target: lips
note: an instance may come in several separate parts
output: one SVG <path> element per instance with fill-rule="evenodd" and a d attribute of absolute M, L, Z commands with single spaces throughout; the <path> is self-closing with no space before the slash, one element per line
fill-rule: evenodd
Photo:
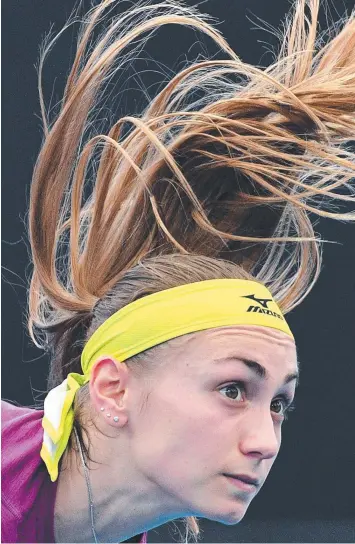
<path fill-rule="evenodd" d="M 244 474 L 225 474 L 225 476 L 240 480 L 248 484 L 254 485 L 255 487 L 259 487 L 261 482 L 257 478 Z"/>

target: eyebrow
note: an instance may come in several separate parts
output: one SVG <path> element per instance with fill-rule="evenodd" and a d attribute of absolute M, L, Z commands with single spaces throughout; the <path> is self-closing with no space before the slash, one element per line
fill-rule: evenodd
<path fill-rule="evenodd" d="M 265 367 L 264 367 L 258 362 L 236 356 L 230 356 L 218 359 L 215 359 L 214 362 L 220 362 L 232 360 L 236 361 L 241 362 L 251 370 L 261 379 L 267 381 L 270 377 L 268 372 Z M 295 372 L 293 373 L 287 374 L 284 380 L 284 385 L 296 379 L 296 386 L 300 385 L 299 384 L 299 372 Z M 298 360 L 298 368 L 300 364 Z"/>

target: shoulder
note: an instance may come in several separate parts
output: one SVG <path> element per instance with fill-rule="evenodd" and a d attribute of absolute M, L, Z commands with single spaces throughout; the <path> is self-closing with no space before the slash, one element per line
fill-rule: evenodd
<path fill-rule="evenodd" d="M 2 521 L 2 529 L 5 533 L 16 534 L 17 530 L 26 531 L 25 526 L 30 525 L 35 510 L 40 508 L 44 515 L 47 508 L 51 508 L 52 497 L 54 498 L 56 485 L 51 482 L 44 464 L 40 456 L 43 436 L 42 420 L 43 411 L 21 406 L 17 406 L 7 402 L 1 401 L 2 435 L 2 503 L 5 513 L 5 517 Z"/>
<path fill-rule="evenodd" d="M 17 406 L 1 400 L 1 419 L 2 453 L 5 463 L 8 461 L 13 463 L 16 462 L 15 457 L 20 458 L 24 456 L 29 457 L 31 453 L 35 456 L 41 445 L 43 433 L 42 424 L 43 411 L 21 406 Z"/>
<path fill-rule="evenodd" d="M 43 411 L 39 410 L 29 407 L 20 406 L 5 400 L 1 400 L 1 413 L 2 433 L 7 433 L 9 426 L 19 426 L 25 423 L 36 422 L 40 422 L 43 416 Z"/>
<path fill-rule="evenodd" d="M 12 512 L 16 512 L 19 508 L 18 516 L 22 508 L 20 507 L 22 499 L 26 503 L 26 497 L 31 489 L 42 461 L 40 457 L 40 451 L 43 433 L 41 422 L 42 416 L 42 412 L 30 408 L 13 405 L 7 402 L 1 401 L 1 412 L 2 426 L 1 431 L 2 443 L 1 447 L 2 451 L 2 464 L 1 468 L 2 478 L 2 496 L 7 500 L 11 499 Z"/>
<path fill-rule="evenodd" d="M 43 412 L 35 409 L 13 405 L 7 402 L 1 401 L 1 410 L 2 426 L 1 430 L 2 442 L 2 485 L 3 493 L 12 492 L 19 489 L 21 482 L 32 478 L 41 464 L 40 451 L 42 442 L 43 432 L 41 421 L 42 421 Z"/>

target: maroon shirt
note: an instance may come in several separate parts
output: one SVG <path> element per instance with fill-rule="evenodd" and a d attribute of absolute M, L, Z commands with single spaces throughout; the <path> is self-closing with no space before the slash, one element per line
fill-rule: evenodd
<path fill-rule="evenodd" d="M 20 542 L 25 543 L 54 543 L 54 511 L 57 482 L 51 481 L 46 467 L 40 455 L 43 437 L 42 419 L 44 411 L 24 407 L 20 407 L 1 401 L 2 437 L 2 517 L 1 524 L 2 528 L 1 541 L 8 543 Z M 146 543 L 147 533 L 142 533 L 140 543 Z"/>

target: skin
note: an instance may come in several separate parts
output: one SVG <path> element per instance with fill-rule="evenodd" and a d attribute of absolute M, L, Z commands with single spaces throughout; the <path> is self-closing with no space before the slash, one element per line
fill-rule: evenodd
<path fill-rule="evenodd" d="M 291 402 L 295 393 L 296 379 L 284 385 L 285 376 L 298 371 L 295 342 L 283 332 L 260 326 L 234 326 L 201 331 L 172 340 L 157 353 L 163 362 L 142 381 L 126 365 L 109 358 L 99 359 L 94 366 L 90 383 L 90 396 L 99 431 L 90 425 L 89 434 L 94 458 L 102 464 L 89 464 L 95 509 L 95 523 L 98 540 L 102 542 L 118 542 L 177 518 L 194 515 L 229 525 L 236 524 L 242 520 L 251 501 L 260 490 L 279 452 L 285 405 L 280 396 L 285 393 Z M 55 510 L 55 526 L 56 542 L 93 542 L 89 516 L 87 489 L 82 469 L 71 453 L 66 456 L 67 468 L 60 473 Z M 224 473 L 245 474 L 258 478 L 262 484 L 252 492 L 242 490 L 230 483 Z M 243 358 L 257 362 L 265 368 L 269 379 L 263 380 L 242 362 Z M 235 381 L 244 382 L 246 390 L 235 384 L 228 388 Z M 238 358 L 215 362 L 232 355 Z M 113 421 L 114 415 L 119 417 L 118 424 Z"/>

